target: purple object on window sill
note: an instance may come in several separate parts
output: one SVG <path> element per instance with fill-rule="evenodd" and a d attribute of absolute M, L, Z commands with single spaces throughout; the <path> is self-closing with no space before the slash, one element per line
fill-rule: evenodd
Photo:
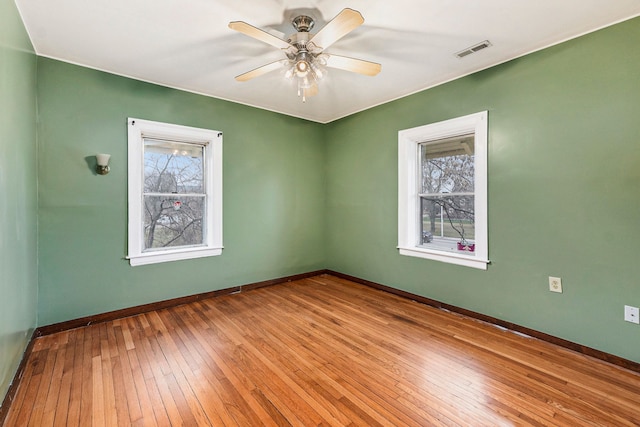
<path fill-rule="evenodd" d="M 471 244 L 459 242 L 457 244 L 457 249 L 461 251 L 475 252 L 475 243 L 473 244 Z"/>

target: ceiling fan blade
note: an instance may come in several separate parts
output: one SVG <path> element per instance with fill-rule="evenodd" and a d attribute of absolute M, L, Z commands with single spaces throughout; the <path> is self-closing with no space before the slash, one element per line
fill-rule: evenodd
<path fill-rule="evenodd" d="M 358 11 L 351 9 L 345 8 L 313 36 L 310 41 L 319 48 L 324 50 L 341 38 L 356 28 L 364 23 L 364 19 Z"/>
<path fill-rule="evenodd" d="M 267 32 L 242 21 L 231 21 L 228 26 L 232 29 L 280 49 L 286 49 L 292 46 L 289 43 Z"/>
<path fill-rule="evenodd" d="M 238 81 L 243 82 L 276 70 L 281 68 L 283 64 L 282 60 L 276 61 L 262 66 L 254 69 L 250 71 L 237 76 L 234 78 Z"/>
<path fill-rule="evenodd" d="M 326 61 L 326 65 L 329 67 L 340 69 L 365 75 L 372 76 L 377 75 L 381 70 L 381 64 L 372 62 L 338 55 L 329 55 Z"/>

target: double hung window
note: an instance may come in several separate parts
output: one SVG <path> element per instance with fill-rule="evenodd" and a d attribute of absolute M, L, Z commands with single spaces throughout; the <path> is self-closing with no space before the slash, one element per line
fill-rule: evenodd
<path fill-rule="evenodd" d="M 486 197 L 487 131 L 487 113 L 483 112 L 438 123 L 405 130 L 399 132 L 399 250 L 402 255 L 414 256 L 485 269 L 488 262 Z"/>
<path fill-rule="evenodd" d="M 137 265 L 216 255 L 222 254 L 222 176 L 221 172 L 222 136 L 221 132 L 129 118 L 129 257 L 131 265 Z"/>

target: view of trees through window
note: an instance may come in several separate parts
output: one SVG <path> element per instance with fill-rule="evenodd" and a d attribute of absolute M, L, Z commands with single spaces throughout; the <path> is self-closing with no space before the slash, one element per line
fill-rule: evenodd
<path fill-rule="evenodd" d="M 204 146 L 195 144 L 144 139 L 144 250 L 159 248 L 204 245 L 203 218 L 205 214 L 206 200 L 204 173 Z"/>
<path fill-rule="evenodd" d="M 464 245 L 472 244 L 475 238 L 474 209 L 474 134 L 469 134 L 427 143 L 420 145 L 420 168 L 421 188 L 420 192 L 421 218 L 421 245 L 454 239 Z"/>

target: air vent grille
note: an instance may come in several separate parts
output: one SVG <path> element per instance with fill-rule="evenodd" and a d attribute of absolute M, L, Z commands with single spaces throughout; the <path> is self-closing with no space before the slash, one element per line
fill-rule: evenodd
<path fill-rule="evenodd" d="M 467 48 L 455 54 L 458 58 L 463 58 L 471 54 L 475 53 L 492 45 L 488 40 L 486 40 Z"/>

